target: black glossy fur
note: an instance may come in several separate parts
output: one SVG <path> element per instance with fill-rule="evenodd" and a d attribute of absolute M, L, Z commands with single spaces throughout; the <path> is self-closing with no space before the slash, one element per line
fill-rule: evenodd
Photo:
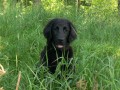
<path fill-rule="evenodd" d="M 77 35 L 76 36 L 76 31 L 72 23 L 69 21 L 65 19 L 54 19 L 50 21 L 49 21 L 47 25 L 45 27 L 43 32 L 45 37 L 47 40 L 47 45 L 46 45 L 41 53 L 40 59 L 43 65 L 48 67 L 50 72 L 53 73 L 55 73 L 56 68 L 59 62 L 64 58 L 64 61 L 65 59 L 67 63 L 68 63 L 72 62 L 69 60 L 73 60 L 71 59 L 73 56 L 73 51 L 71 46 L 70 45 L 71 42 L 76 39 Z M 72 67 L 72 63 L 69 67 L 70 68 Z M 63 68 L 64 68 L 64 64 L 63 66 L 60 67 Z"/>

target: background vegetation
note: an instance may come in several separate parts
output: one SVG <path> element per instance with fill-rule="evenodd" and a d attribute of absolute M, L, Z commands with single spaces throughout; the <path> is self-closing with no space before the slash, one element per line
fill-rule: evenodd
<path fill-rule="evenodd" d="M 6 71 L 6 75 L 0 79 L 0 87 L 4 87 L 5 90 L 14 90 L 16 86 L 18 76 L 18 72 L 21 71 L 21 78 L 19 88 L 19 90 L 120 90 L 120 22 L 119 11 L 120 1 L 114 0 L 70 0 L 72 1 L 66 0 L 1 0 L 0 3 L 0 62 L 4 67 Z M 59 79 L 56 77 L 59 70 L 53 75 L 47 73 L 45 76 L 41 68 L 40 71 L 40 75 L 41 77 L 38 84 L 34 84 L 34 79 L 33 75 L 34 73 L 35 63 L 39 60 L 39 56 L 40 52 L 43 48 L 46 43 L 42 33 L 44 27 L 50 19 L 58 17 L 61 18 L 66 18 L 73 22 L 75 26 L 77 31 L 78 37 L 76 41 L 71 44 L 74 48 L 74 57 L 76 68 L 76 72 L 68 75 L 70 76 Z"/>

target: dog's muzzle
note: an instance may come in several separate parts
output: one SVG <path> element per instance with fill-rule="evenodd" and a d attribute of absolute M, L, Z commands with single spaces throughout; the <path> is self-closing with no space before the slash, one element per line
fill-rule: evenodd
<path fill-rule="evenodd" d="M 58 39 L 56 45 L 56 47 L 62 49 L 60 48 L 64 48 L 65 45 L 63 44 L 65 44 L 63 39 Z"/>

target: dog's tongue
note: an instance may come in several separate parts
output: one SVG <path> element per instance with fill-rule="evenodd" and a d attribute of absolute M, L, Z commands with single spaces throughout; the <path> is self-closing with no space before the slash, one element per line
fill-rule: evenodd
<path fill-rule="evenodd" d="M 57 45 L 58 48 L 63 48 L 63 45 Z"/>

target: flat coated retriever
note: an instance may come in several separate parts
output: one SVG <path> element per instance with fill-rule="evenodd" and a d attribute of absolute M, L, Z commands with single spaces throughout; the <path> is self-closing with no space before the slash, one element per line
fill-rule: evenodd
<path fill-rule="evenodd" d="M 49 21 L 47 25 L 45 27 L 43 32 L 45 37 L 47 40 L 47 45 L 46 45 L 41 53 L 40 59 L 43 65 L 48 67 L 49 70 L 52 74 L 55 73 L 56 68 L 59 62 L 63 59 L 68 63 L 70 63 L 72 59 L 73 55 L 73 51 L 71 46 L 70 45 L 71 42 L 76 39 L 77 35 L 76 36 L 76 31 L 72 23 L 69 21 L 65 19 L 54 19 L 50 21 Z M 61 68 L 65 68 L 66 66 L 67 65 L 62 65 Z M 72 64 L 70 64 L 68 68 L 71 68 L 72 66 Z"/>

